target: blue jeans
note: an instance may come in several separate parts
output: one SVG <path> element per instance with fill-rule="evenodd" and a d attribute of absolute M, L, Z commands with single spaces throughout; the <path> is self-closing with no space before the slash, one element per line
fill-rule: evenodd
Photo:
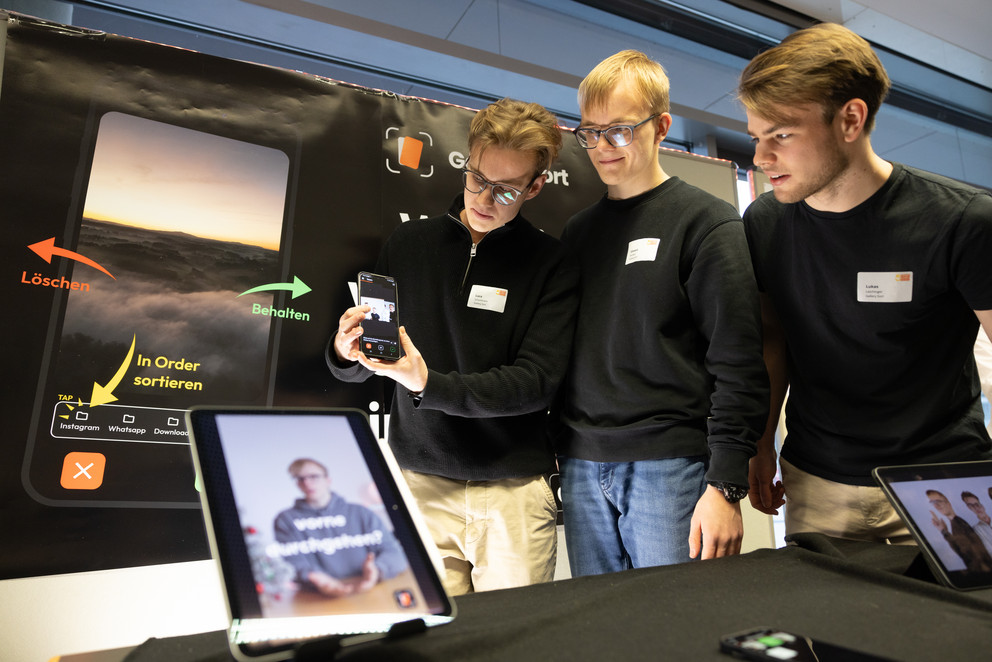
<path fill-rule="evenodd" d="M 566 546 L 572 576 L 599 574 L 634 568 L 680 563 L 690 561 L 688 540 L 692 515 L 697 502 L 705 490 L 706 456 L 616 463 L 606 463 L 559 457 Z"/>

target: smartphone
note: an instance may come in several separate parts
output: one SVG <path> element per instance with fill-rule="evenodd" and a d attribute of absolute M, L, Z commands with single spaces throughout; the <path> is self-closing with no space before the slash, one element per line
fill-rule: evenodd
<path fill-rule="evenodd" d="M 362 271 L 358 275 L 358 300 L 360 305 L 367 305 L 371 308 L 362 324 L 363 333 L 360 339 L 360 350 L 368 357 L 382 360 L 395 361 L 399 359 L 401 354 L 400 349 L 396 282 L 394 278 Z"/>
<path fill-rule="evenodd" d="M 891 659 L 877 656 L 834 644 L 824 642 L 774 628 L 761 627 L 721 637 L 720 646 L 722 652 L 741 659 L 761 661 L 826 662 L 893 662 Z"/>

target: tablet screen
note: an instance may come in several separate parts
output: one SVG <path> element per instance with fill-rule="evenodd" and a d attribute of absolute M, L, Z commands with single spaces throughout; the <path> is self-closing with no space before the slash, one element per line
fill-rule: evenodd
<path fill-rule="evenodd" d="M 957 589 L 970 589 L 992 587 L 992 461 L 969 462 L 906 466 L 879 467 L 874 471 L 875 478 L 916 539 L 931 568 L 942 583 Z"/>
<path fill-rule="evenodd" d="M 454 613 L 384 456 L 363 414 L 355 410 L 192 409 L 189 420 L 204 490 L 208 535 L 221 570 L 232 621 L 231 638 L 238 656 L 251 657 L 279 651 L 309 637 L 385 633 L 395 624 L 422 619 L 428 626 L 448 621 Z"/>

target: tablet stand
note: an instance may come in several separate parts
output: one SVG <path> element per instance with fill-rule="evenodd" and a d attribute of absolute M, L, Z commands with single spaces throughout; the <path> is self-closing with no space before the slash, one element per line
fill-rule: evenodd
<path fill-rule="evenodd" d="M 314 662 L 332 660 L 342 650 L 346 648 L 350 649 L 356 646 L 372 644 L 424 632 L 427 628 L 423 619 L 418 618 L 401 622 L 393 624 L 385 635 L 337 635 L 314 639 L 301 644 L 296 649 L 293 659 L 297 662 Z"/>
<path fill-rule="evenodd" d="M 912 562 L 904 573 L 904 576 L 924 581 L 929 583 L 940 584 L 940 583 L 930 567 L 922 551 L 914 557 Z"/>

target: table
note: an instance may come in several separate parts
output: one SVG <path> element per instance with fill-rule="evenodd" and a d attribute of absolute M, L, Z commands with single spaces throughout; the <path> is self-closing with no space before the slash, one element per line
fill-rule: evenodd
<path fill-rule="evenodd" d="M 458 616 L 453 623 L 408 637 L 345 650 L 337 659 L 345 661 L 376 660 L 456 661 L 493 660 L 677 660 L 727 662 L 730 658 L 718 652 L 719 635 L 765 624 L 908 662 L 944 660 L 986 662 L 992 658 L 992 590 L 960 592 L 937 585 L 928 574 L 915 548 L 836 540 L 816 534 L 798 534 L 785 548 L 759 550 L 737 557 L 573 579 L 520 588 L 457 597 Z M 150 640 L 125 656 L 126 662 L 229 661 L 223 633 L 214 632 L 186 637 Z"/>

